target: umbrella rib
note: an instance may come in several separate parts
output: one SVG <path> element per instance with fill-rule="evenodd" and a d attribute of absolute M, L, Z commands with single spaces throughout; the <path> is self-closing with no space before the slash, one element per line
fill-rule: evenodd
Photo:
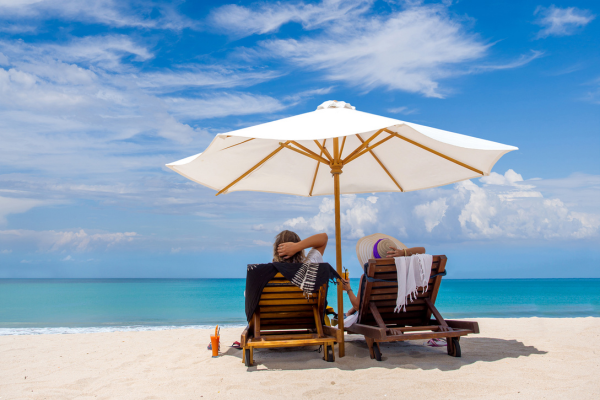
<path fill-rule="evenodd" d="M 339 153 L 339 157 L 342 158 L 343 151 L 345 143 L 347 136 L 344 136 L 343 138 L 341 147 Z"/>
<path fill-rule="evenodd" d="M 383 132 L 385 128 L 382 128 L 373 134 L 373 135 L 360 145 L 342 161 L 343 165 L 347 163 L 349 159 L 354 158 L 351 156 L 353 156 L 362 150 L 375 138 L 382 132 Z"/>
<path fill-rule="evenodd" d="M 382 168 L 392 180 L 402 193 L 403 192 L 404 192 L 403 188 L 401 186 L 385 166 L 380 160 L 374 153 L 372 149 L 367 147 L 368 151 L 379 164 Z M 363 143 L 364 143 L 364 141 L 358 133 L 357 135 L 358 139 Z M 394 136 L 391 136 L 386 139 L 388 139 Z"/>
<path fill-rule="evenodd" d="M 333 160 L 332 156 L 331 155 L 326 148 L 322 145 L 316 140 L 314 140 L 314 141 L 321 150 L 324 155 L 328 158 L 329 162 L 332 162 Z"/>
<path fill-rule="evenodd" d="M 314 175 L 312 182 L 311 187 L 309 194 L 309 196 L 312 196 L 312 194 L 316 180 L 320 164 L 320 162 L 317 162 L 317 163 Z M 326 140 L 325 138 L 323 141 L 323 147 L 325 146 Z M 321 154 L 322 156 L 323 152 L 321 149 Z"/>
<path fill-rule="evenodd" d="M 302 145 L 295 141 L 291 141 L 290 143 L 297 146 L 298 147 L 303 150 L 307 153 L 312 155 L 316 157 L 320 157 L 323 158 L 322 155 L 322 150 L 320 156 L 316 154 L 316 153 Z"/>
<path fill-rule="evenodd" d="M 221 151 L 237 146 L 243 144 L 252 140 L 254 140 L 254 138 L 249 138 L 251 139 L 248 139 L 242 142 L 229 146 L 225 148 L 221 149 Z"/>
<path fill-rule="evenodd" d="M 289 143 L 289 141 L 284 143 L 280 143 L 279 147 L 268 155 L 239 177 L 218 192 L 216 195 L 217 196 L 225 192 L 230 188 L 255 170 L 271 158 L 276 154 L 283 149 L 285 144 Z"/>
<path fill-rule="evenodd" d="M 305 156 L 316 160 L 325 164 L 329 165 L 329 162 L 323 158 L 318 156 L 314 153 L 311 154 L 295 148 L 289 145 L 290 141 L 286 142 L 287 143 L 280 142 L 280 145 L 293 151 Z"/>
<path fill-rule="evenodd" d="M 356 154 L 346 161 L 346 165 L 347 164 L 356 159 L 367 153 L 368 151 L 373 149 L 387 141 L 394 137 L 395 136 L 391 135 L 371 146 L 366 146 L 366 149 Z"/>
<path fill-rule="evenodd" d="M 444 154 L 430 148 L 417 142 L 403 136 L 395 132 L 390 131 L 386 128 L 384 128 L 385 131 L 405 141 L 423 149 L 454 163 L 465 168 L 484 176 L 485 174 L 481 171 L 457 160 Z"/>

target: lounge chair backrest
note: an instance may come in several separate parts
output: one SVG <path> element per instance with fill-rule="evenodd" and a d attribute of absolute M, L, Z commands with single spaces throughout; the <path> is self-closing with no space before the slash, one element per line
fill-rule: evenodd
<path fill-rule="evenodd" d="M 395 260 L 391 258 L 369 260 L 365 275 L 371 278 L 383 280 L 388 282 L 369 281 L 367 278 L 363 283 L 363 290 L 362 301 L 360 306 L 358 324 L 378 326 L 378 324 L 369 304 L 371 302 L 375 304 L 383 322 L 388 326 L 405 326 L 426 325 L 431 318 L 432 313 L 425 300 L 429 299 L 434 305 L 442 278 L 441 273 L 445 272 L 446 256 L 433 256 L 431 276 L 438 275 L 429 280 L 427 291 L 422 294 L 420 288 L 417 298 L 414 302 L 407 301 L 406 312 L 402 311 L 398 313 L 393 312 L 396 304 L 398 286 Z"/>
<path fill-rule="evenodd" d="M 292 329 L 309 330 L 317 330 L 314 312 L 314 305 L 320 310 L 321 318 L 324 307 L 325 292 L 322 288 L 318 294 L 313 294 L 307 297 L 300 288 L 293 284 L 278 273 L 273 279 L 269 281 L 263 290 L 259 301 L 258 314 L 255 311 L 255 317 L 259 317 L 260 321 L 260 332 L 264 333 L 267 331 Z"/>

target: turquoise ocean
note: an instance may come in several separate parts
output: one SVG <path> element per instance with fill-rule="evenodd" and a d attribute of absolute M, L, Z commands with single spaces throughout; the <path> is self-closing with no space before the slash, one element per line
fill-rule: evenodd
<path fill-rule="evenodd" d="M 241 326 L 245 324 L 244 301 L 245 279 L 0 279 L 0 335 L 94 332 L 133 330 L 155 330 L 183 327 Z M 514 279 L 470 280 L 444 279 L 436 303 L 444 318 L 476 318 L 481 317 L 504 318 L 527 317 L 600 317 L 600 279 Z M 335 288 L 332 284 L 328 298 L 329 304 L 336 307 Z M 359 279 L 351 279 L 352 286 L 357 289 Z M 349 301 L 345 296 L 345 308 L 349 308 Z"/>

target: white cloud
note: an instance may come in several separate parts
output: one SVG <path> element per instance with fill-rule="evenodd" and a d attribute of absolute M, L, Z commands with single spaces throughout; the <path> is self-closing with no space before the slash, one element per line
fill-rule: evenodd
<path fill-rule="evenodd" d="M 181 247 L 176 247 L 178 248 L 171 248 L 171 253 L 175 254 L 180 252 L 181 251 Z"/>
<path fill-rule="evenodd" d="M 4 250 L 0 250 L 0 254 L 11 254 L 12 252 L 12 250 L 10 249 L 2 249 Z"/>
<path fill-rule="evenodd" d="M 150 2 L 126 2 L 111 0 L 88 0 L 84 1 L 74 0 L 2 0 L 0 4 L 0 18 L 6 19 L 13 22 L 12 27 L 15 32 L 32 30 L 32 22 L 58 18 L 93 23 L 98 23 L 118 27 L 125 27 L 148 28 L 178 30 L 188 27 L 195 28 L 196 24 L 176 11 L 172 5 L 160 5 Z"/>
<path fill-rule="evenodd" d="M 446 204 L 447 198 L 441 198 L 424 204 L 417 205 L 414 209 L 414 214 L 424 220 L 425 225 L 427 232 L 431 232 L 435 227 L 439 225 L 442 219 L 445 215 L 448 205 Z"/>
<path fill-rule="evenodd" d="M 333 21 L 366 11 L 373 1 L 351 0 L 325 0 L 320 3 L 308 4 L 301 2 L 292 3 L 288 2 L 269 4 L 257 4 L 252 8 L 231 4 L 220 7 L 212 11 L 208 20 L 216 29 L 229 35 L 240 37 L 256 34 L 263 34 L 275 31 L 285 24 L 291 22 L 301 23 L 305 30 L 313 29 L 327 22 Z"/>
<path fill-rule="evenodd" d="M 69 255 L 67 256 L 60 261 L 74 261 L 71 256 L 72 255 Z"/>
<path fill-rule="evenodd" d="M 253 243 L 258 246 L 264 246 L 268 247 L 269 246 L 273 246 L 273 243 L 267 242 L 268 241 L 258 240 L 253 240 Z"/>
<path fill-rule="evenodd" d="M 423 94 L 429 97 L 444 97 L 439 85 L 439 80 L 458 73 L 466 73 L 460 70 L 464 64 L 481 58 L 486 55 L 489 46 L 476 36 L 467 32 L 447 11 L 444 6 L 419 6 L 386 15 L 364 15 L 357 13 L 325 26 L 323 33 L 315 37 L 282 40 L 278 39 L 261 42 L 266 55 L 285 59 L 291 63 L 312 69 L 325 71 L 326 79 L 344 81 L 351 85 L 366 88 L 384 87 Z"/>
<path fill-rule="evenodd" d="M 363 198 L 356 195 L 343 195 L 340 202 L 342 207 L 341 224 L 344 239 L 355 239 L 365 235 L 365 231 L 373 227 L 377 222 L 377 218 L 378 210 L 376 206 L 378 197 L 374 196 Z M 308 219 L 301 217 L 294 218 L 286 220 L 282 225 L 275 228 L 278 231 L 285 229 L 315 232 L 335 232 L 334 200 L 328 196 L 322 199 L 318 214 Z"/>
<path fill-rule="evenodd" d="M 0 240 L 5 243 L 12 243 L 22 245 L 34 245 L 41 251 L 46 251 L 51 252 L 68 249 L 81 252 L 87 251 L 98 248 L 109 248 L 121 244 L 132 242 L 139 235 L 135 232 L 123 232 L 107 233 L 101 232 L 93 233 L 89 233 L 82 229 L 75 231 L 56 231 L 52 230 L 44 231 L 37 231 L 31 230 L 17 229 L 15 230 L 0 230 Z"/>
<path fill-rule="evenodd" d="M 192 65 L 187 66 L 182 66 L 172 69 L 155 72 L 149 72 L 136 74 L 135 79 L 138 86 L 161 92 L 165 92 L 175 90 L 182 88 L 204 87 L 213 88 L 227 88 L 251 86 L 266 81 L 274 79 L 282 75 L 281 73 L 274 70 L 255 70 L 251 68 L 231 67 L 225 67 L 217 65 L 208 65 L 204 66 Z"/>
<path fill-rule="evenodd" d="M 417 113 L 419 111 L 416 109 L 410 109 L 409 107 L 403 106 L 399 106 L 401 107 L 390 108 L 386 110 L 389 112 L 395 114 L 401 114 L 408 115 Z"/>
<path fill-rule="evenodd" d="M 167 98 L 166 101 L 169 109 L 173 115 L 186 119 L 199 119 L 216 118 L 231 115 L 243 115 L 267 113 L 273 113 L 287 108 L 287 105 L 283 104 L 278 100 L 269 96 L 254 95 L 243 93 L 223 93 L 205 98 Z"/>
<path fill-rule="evenodd" d="M 231 93 L 204 93 L 196 99 L 188 97 L 170 98 L 161 94 L 189 85 L 206 85 L 214 89 L 220 86 L 246 85 L 259 80 L 269 79 L 273 74 L 247 70 L 214 68 L 204 71 L 178 68 L 171 77 L 171 70 L 160 70 L 150 73 L 141 72 L 139 64 L 153 57 L 152 50 L 122 35 L 107 35 L 99 37 L 79 38 L 60 44 L 13 42 L 0 42 L 4 66 L 0 68 L 0 140 L 12 146 L 0 146 L 0 165 L 9 165 L 13 168 L 32 168 L 31 160 L 35 160 L 34 168 L 62 176 L 88 172 L 88 177 L 110 172 L 131 171 L 162 165 L 171 160 L 151 154 L 159 152 L 163 154 L 182 149 L 177 143 L 189 143 L 195 139 L 200 147 L 213 137 L 205 129 L 182 122 L 209 117 L 271 112 L 290 106 L 271 97 L 237 92 Z M 165 138 L 173 142 L 147 141 L 139 143 L 135 138 L 140 136 Z"/>
<path fill-rule="evenodd" d="M 524 54 L 519 57 L 515 60 L 509 62 L 497 64 L 478 65 L 471 68 L 470 72 L 482 72 L 500 70 L 512 69 L 521 67 L 544 55 L 544 52 L 540 51 L 531 50 L 528 54 Z"/>
<path fill-rule="evenodd" d="M 533 14 L 538 16 L 536 23 L 544 28 L 538 33 L 538 38 L 544 38 L 550 36 L 564 36 L 576 34 L 580 28 L 584 27 L 592 21 L 596 17 L 588 10 L 583 10 L 575 7 L 561 8 L 552 5 L 549 7 L 538 6 Z"/>
<path fill-rule="evenodd" d="M 56 204 L 56 201 L 47 201 L 34 199 L 24 198 L 20 198 L 4 197 L 0 196 L 0 224 L 4 224 L 7 222 L 6 217 L 10 214 L 24 213 L 35 207 L 47 205 Z"/>
<path fill-rule="evenodd" d="M 521 175 L 509 169 L 504 175 L 495 173 L 481 179 L 481 186 L 472 181 L 466 181 L 447 187 L 402 194 L 379 193 L 376 203 L 355 195 L 342 197 L 342 238 L 353 241 L 359 237 L 377 232 L 383 232 L 394 235 L 412 245 L 435 242 L 460 242 L 469 240 L 492 241 L 517 240 L 521 241 L 572 240 L 598 240 L 600 228 L 600 207 L 597 202 L 597 184 L 599 177 L 589 176 L 585 179 L 563 179 L 546 182 L 542 180 L 523 180 Z M 285 228 L 301 232 L 301 236 L 323 231 L 334 233 L 334 220 L 333 199 L 323 198 L 317 215 L 307 214 L 286 220 L 281 226 L 274 226 L 273 231 Z M 569 206 L 553 193 L 567 193 L 567 186 L 573 198 L 587 198 L 596 202 L 595 207 L 580 212 L 576 206 Z"/>

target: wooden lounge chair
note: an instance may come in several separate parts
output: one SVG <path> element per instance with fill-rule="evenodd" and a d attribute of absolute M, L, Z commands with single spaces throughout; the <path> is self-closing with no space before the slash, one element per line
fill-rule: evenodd
<path fill-rule="evenodd" d="M 461 351 L 459 342 L 460 337 L 472 333 L 479 333 L 478 323 L 469 321 L 445 320 L 434 306 L 442 278 L 445 273 L 446 256 L 442 255 L 433 257 L 432 269 L 427 291 L 421 294 L 421 288 L 415 302 L 407 301 L 406 312 L 394 313 L 397 296 L 397 278 L 395 262 L 393 258 L 369 260 L 365 268 L 365 277 L 361 288 L 362 294 L 359 315 L 357 322 L 347 328 L 347 332 L 364 335 L 369 349 L 371 358 L 381 362 L 380 342 L 387 342 L 411 340 L 424 340 L 438 338 L 445 338 L 447 342 L 447 351 L 450 356 L 461 357 Z"/>
<path fill-rule="evenodd" d="M 318 292 L 306 297 L 302 290 L 283 277 L 282 273 L 277 273 L 274 278 L 267 283 L 262 292 L 258 307 L 241 337 L 241 345 L 243 349 L 243 361 L 247 367 L 253 365 L 253 349 L 258 348 L 291 347 L 300 346 L 323 346 L 325 361 L 334 362 L 334 343 L 340 341 L 342 333 L 339 329 L 324 326 L 323 319 L 326 296 L 326 285 L 322 286 Z"/>

